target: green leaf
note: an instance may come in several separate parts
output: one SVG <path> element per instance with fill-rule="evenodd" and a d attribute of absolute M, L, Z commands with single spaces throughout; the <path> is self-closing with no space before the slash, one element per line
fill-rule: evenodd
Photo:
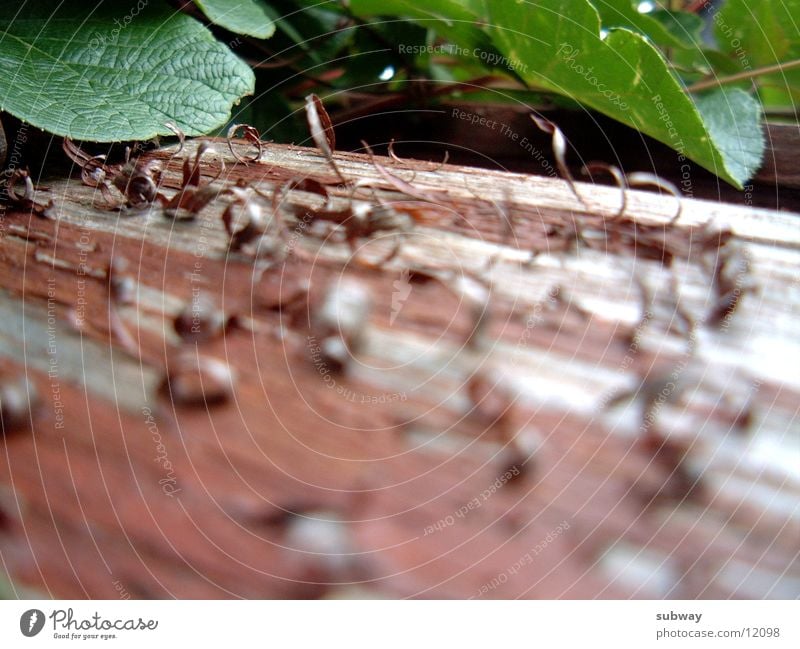
<path fill-rule="evenodd" d="M 603 27 L 607 29 L 624 27 L 642 33 L 652 40 L 655 44 L 663 47 L 696 48 L 693 32 L 698 31 L 702 28 L 702 20 L 696 15 L 683 12 L 663 12 L 641 13 L 634 5 L 633 0 L 596 0 L 594 4 L 600 16 Z M 685 30 L 690 27 L 692 31 Z"/>
<path fill-rule="evenodd" d="M 139 140 L 172 133 L 163 124 L 173 121 L 189 136 L 206 133 L 228 120 L 232 104 L 253 91 L 254 73 L 194 19 L 173 10 L 164 1 L 152 0 L 142 9 L 139 0 L 119 3 L 78 0 L 59 4 L 57 10 L 49 0 L 3 0 L 0 13 L 0 108 L 44 130 L 81 140 L 104 141 Z"/>
<path fill-rule="evenodd" d="M 511 0 L 484 0 L 491 34 L 497 47 L 511 60 L 522 62 L 522 76 L 561 94 L 565 94 L 666 144 L 739 188 L 756 170 L 753 160 L 760 159 L 761 147 L 747 148 L 762 135 L 757 114 L 749 124 L 737 122 L 740 132 L 747 127 L 752 136 L 742 141 L 740 148 L 726 145 L 723 149 L 717 140 L 720 133 L 711 131 L 691 98 L 669 68 L 659 51 L 641 34 L 623 29 L 612 30 L 605 39 L 601 39 L 599 16 L 588 0 L 570 0 L 568 11 L 564 0 L 540 0 L 522 3 Z"/>
<path fill-rule="evenodd" d="M 250 36 L 261 39 L 266 39 L 273 35 L 276 27 L 266 4 L 260 0 L 194 0 L 196 5 L 200 8 L 207 18 L 217 25 L 235 33 Z"/>
<path fill-rule="evenodd" d="M 727 0 L 715 18 L 715 33 L 719 47 L 737 67 L 737 72 L 747 72 L 755 69 L 800 59 L 800 0 Z M 756 77 L 762 99 L 767 103 L 794 106 L 800 101 L 800 67 L 788 71 Z"/>
<path fill-rule="evenodd" d="M 644 34 L 656 45 L 670 53 L 670 63 L 680 71 L 684 81 L 696 81 L 699 76 L 709 73 L 712 67 L 703 44 L 702 33 L 705 23 L 699 16 L 693 13 L 655 9 L 643 14 L 637 9 L 639 3 L 631 0 L 593 0 L 594 6 L 598 9 L 604 29 L 625 28 Z"/>
<path fill-rule="evenodd" d="M 736 88 L 720 88 L 696 97 L 696 104 L 716 146 L 722 151 L 733 176 L 747 180 L 761 163 L 765 148 L 764 138 L 760 128 L 753 128 L 753 123 L 758 124 L 761 114 L 759 101 L 743 90 Z"/>

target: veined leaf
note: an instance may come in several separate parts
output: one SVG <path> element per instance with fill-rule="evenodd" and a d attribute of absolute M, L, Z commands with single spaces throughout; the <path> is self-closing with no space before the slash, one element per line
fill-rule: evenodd
<path fill-rule="evenodd" d="M 273 35 L 275 28 L 275 24 L 271 17 L 271 13 L 263 0 L 194 0 L 196 4 L 213 23 L 235 33 L 250 36 L 261 39 L 266 39 Z"/>
<path fill-rule="evenodd" d="M 254 90 L 254 73 L 196 20 L 177 12 L 161 0 L 151 0 L 143 9 L 138 1 L 98 3 L 94 0 L 75 0 L 57 5 L 45 0 L 4 0 L 0 8 L 0 108 L 35 126 L 56 134 L 82 140 L 103 141 L 138 140 L 172 133 L 163 124 L 174 121 L 187 135 L 201 135 L 227 122 L 233 103 Z"/>
<path fill-rule="evenodd" d="M 601 39 L 599 16 L 589 0 L 570 0 L 568 11 L 564 0 L 540 0 L 524 3 L 513 0 L 484 0 L 491 34 L 496 45 L 508 58 L 525 63 L 523 76 L 562 94 L 566 94 L 589 106 L 655 138 L 740 188 L 747 179 L 754 174 L 761 160 L 763 144 L 758 112 L 747 125 L 743 119 L 736 122 L 738 133 L 727 133 L 731 137 L 747 129 L 749 137 L 738 146 L 720 146 L 718 130 L 712 131 L 705 122 L 693 100 L 667 66 L 662 56 L 649 41 L 640 34 L 624 29 L 612 30 L 605 39 Z M 541 45 L 542 35 L 546 36 L 547 44 Z"/>
<path fill-rule="evenodd" d="M 761 107 L 758 100 L 742 89 L 722 87 L 705 93 L 696 98 L 696 103 L 713 141 L 731 168 L 731 172 L 735 177 L 748 179 L 759 164 L 763 156 L 765 148 L 764 138 L 760 128 L 754 128 L 753 124 L 758 124 L 761 114 Z"/>

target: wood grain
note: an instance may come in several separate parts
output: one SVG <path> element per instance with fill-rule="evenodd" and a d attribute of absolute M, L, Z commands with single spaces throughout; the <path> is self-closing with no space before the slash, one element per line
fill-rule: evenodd
<path fill-rule="evenodd" d="M 0 557 L 14 584 L 54 597 L 448 597 L 461 598 L 796 597 L 800 595 L 798 438 L 800 249 L 796 214 L 684 199 L 677 224 L 665 226 L 676 210 L 675 198 L 631 191 L 628 217 L 657 233 L 675 257 L 671 267 L 649 257 L 648 249 L 615 239 L 618 190 L 579 184 L 582 206 L 561 180 L 381 158 L 379 163 L 431 198 L 435 205 L 399 194 L 362 154 L 336 154 L 343 176 L 360 181 L 359 197 L 382 201 L 419 218 L 394 259 L 377 269 L 367 265 L 391 250 L 399 235 L 383 231 L 354 255 L 338 235 L 286 219 L 292 254 L 269 233 L 254 253 L 230 251 L 220 214 L 231 199 L 220 197 L 190 222 L 169 220 L 160 208 L 128 214 L 106 208 L 99 193 L 76 180 L 53 179 L 38 198 L 55 202 L 46 219 L 7 209 L 0 244 L 0 354 L 4 382 L 27 375 L 39 396 L 29 430 L 5 430 L 0 467 Z M 361 345 L 343 374 L 326 374 L 309 353 L 315 315 L 329 288 L 344 279 L 360 282 L 372 298 Z M 226 165 L 218 187 L 246 181 L 270 197 L 276 185 L 297 177 L 336 182 L 324 158 L 316 150 L 270 144 L 259 164 L 237 165 L 223 142 L 203 158 L 208 177 Z M 236 375 L 233 399 L 209 408 L 176 404 L 160 388 L 169 369 L 198 357 L 219 359 Z M 719 327 L 702 323 L 716 299 L 710 270 L 722 252 L 702 247 L 713 228 L 733 230 L 732 248 L 749 261 L 737 310 Z M 182 343 L 171 322 L 200 295 L 245 324 L 205 343 Z M 126 328 L 143 352 L 138 358 L 112 337 L 106 268 L 111 256 L 127 260 L 136 302 L 118 308 Z M 170 148 L 148 154 L 163 161 L 165 193 L 179 189 L 181 164 L 197 144 L 176 156 Z M 487 290 L 485 328 L 466 346 L 475 325 L 474 308 L 458 281 Z M 478 374 L 489 386 L 484 396 L 504 409 L 502 423 L 468 398 L 467 383 Z M 320 208 L 320 197 L 296 190 L 287 199 L 298 207 Z M 275 307 L 307 282 L 311 292 L 290 310 Z M 577 221 L 586 231 L 588 245 L 563 239 Z M 518 477 L 506 474 L 513 452 L 528 459 Z M 667 394 L 648 415 L 644 406 L 651 391 Z M 680 312 L 699 323 L 688 341 Z M 350 189 L 338 189 L 331 204 L 346 207 Z M 513 236 L 504 228 L 500 209 L 514 218 Z M 78 312 L 85 321 L 80 332 L 71 322 Z M 651 314 L 637 330 L 643 304 Z"/>

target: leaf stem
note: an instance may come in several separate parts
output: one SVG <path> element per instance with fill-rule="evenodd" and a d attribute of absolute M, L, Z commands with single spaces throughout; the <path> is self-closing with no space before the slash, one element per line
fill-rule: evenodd
<path fill-rule="evenodd" d="M 781 72 L 800 67 L 800 58 L 792 61 L 786 62 L 745 71 L 728 76 L 703 80 L 686 87 L 687 92 L 691 93 L 736 82 L 774 73 Z"/>

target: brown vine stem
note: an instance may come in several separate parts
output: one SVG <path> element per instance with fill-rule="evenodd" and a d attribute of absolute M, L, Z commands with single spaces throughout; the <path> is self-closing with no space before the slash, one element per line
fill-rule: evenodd
<path fill-rule="evenodd" d="M 774 73 L 785 72 L 791 69 L 800 67 L 800 59 L 745 71 L 728 76 L 703 80 L 689 86 L 685 89 L 690 93 L 702 90 L 770 74 Z"/>

